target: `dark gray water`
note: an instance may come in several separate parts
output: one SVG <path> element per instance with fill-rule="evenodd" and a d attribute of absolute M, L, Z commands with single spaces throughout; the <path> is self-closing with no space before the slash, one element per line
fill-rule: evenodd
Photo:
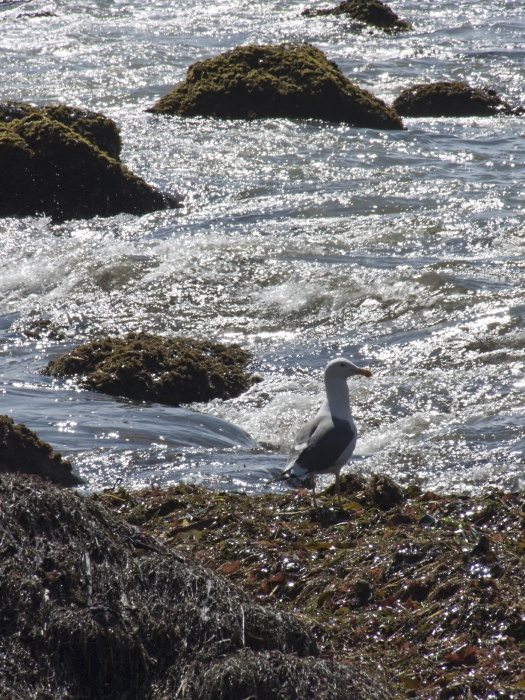
<path fill-rule="evenodd" d="M 188 64 L 241 44 L 307 40 L 322 49 L 353 81 L 390 103 L 405 86 L 432 80 L 463 79 L 477 86 L 489 85 L 514 105 L 525 103 L 525 2 L 391 1 L 394 11 L 414 24 L 415 32 L 393 37 L 377 32 L 351 33 L 349 23 L 335 18 L 306 19 L 299 16 L 307 1 L 144 2 L 65 2 L 58 0 L 0 3 L 0 98 L 46 104 L 59 102 L 102 111 L 119 123 L 124 143 L 123 162 L 153 185 L 184 196 L 185 208 L 141 217 L 125 216 L 53 225 L 45 219 L 0 220 L 0 411 L 29 426 L 73 460 L 76 470 L 97 489 L 122 477 L 127 486 L 188 480 L 222 488 L 261 490 L 274 469 L 281 467 L 295 430 L 318 406 L 322 391 L 322 367 L 340 353 L 373 370 L 374 378 L 351 380 L 351 393 L 360 436 L 351 469 L 387 471 L 401 481 L 417 481 L 428 488 L 475 491 L 493 484 L 513 489 L 523 486 L 525 406 L 524 118 L 407 119 L 405 132 L 382 132 L 314 121 L 265 120 L 250 122 L 155 117 L 143 111 L 184 77 Z M 88 338 L 138 329 L 167 335 L 180 334 L 242 344 L 254 353 L 254 369 L 265 378 L 239 399 L 179 409 L 141 404 L 87 392 L 38 374 L 45 363 Z M 29 341 L 19 330 L 34 318 L 49 318 L 65 330 L 65 341 Z"/>

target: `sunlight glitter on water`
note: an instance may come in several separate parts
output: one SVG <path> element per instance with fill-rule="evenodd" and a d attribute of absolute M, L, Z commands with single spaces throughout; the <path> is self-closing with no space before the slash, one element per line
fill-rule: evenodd
<path fill-rule="evenodd" d="M 315 121 L 264 120 L 249 122 L 154 117 L 143 111 L 184 77 L 188 64 L 249 41 L 272 42 L 306 39 L 323 49 L 351 78 L 389 102 L 408 84 L 440 79 L 467 79 L 477 85 L 491 85 L 514 104 L 525 99 L 522 40 L 524 28 L 519 3 L 426 3 L 398 0 L 395 11 L 414 22 L 415 32 L 389 37 L 376 32 L 352 33 L 337 20 L 301 19 L 303 1 L 184 3 L 174 14 L 173 3 L 64 4 L 34 0 L 30 9 L 54 9 L 55 17 L 16 19 L 21 8 L 2 4 L 3 98 L 46 104 L 55 100 L 103 111 L 116 120 L 122 131 L 124 164 L 161 189 L 184 195 L 184 209 L 140 217 L 124 216 L 56 225 L 45 219 L 0 221 L 1 409 L 33 427 L 57 448 L 73 456 L 80 471 L 100 487 L 124 475 L 133 484 L 194 478 L 224 488 L 263 489 L 270 470 L 282 465 L 296 428 L 317 409 L 322 395 L 321 369 L 329 358 L 343 353 L 374 370 L 374 379 L 350 384 L 360 436 L 353 469 L 385 470 L 402 480 L 416 479 L 434 489 L 476 489 L 488 484 L 518 485 L 523 469 L 524 394 L 520 378 L 525 370 L 523 259 L 524 213 L 522 119 L 406 119 L 407 131 L 386 133 Z M 192 407 L 206 413 L 211 424 L 203 431 L 196 412 L 180 445 L 164 448 L 157 435 L 178 436 L 182 418 L 147 406 L 153 425 L 141 428 L 144 413 L 131 403 L 127 410 L 136 426 L 124 432 L 114 416 L 125 410 L 110 397 L 99 397 L 93 414 L 93 399 L 70 384 L 51 383 L 37 373 L 51 358 L 92 337 L 133 329 L 238 342 L 254 351 L 254 367 L 265 380 L 237 399 Z M 48 317 L 61 328 L 65 340 L 31 341 L 21 334 L 29 321 Z M 215 418 L 224 418 L 248 432 L 258 449 L 238 431 L 226 446 Z"/>

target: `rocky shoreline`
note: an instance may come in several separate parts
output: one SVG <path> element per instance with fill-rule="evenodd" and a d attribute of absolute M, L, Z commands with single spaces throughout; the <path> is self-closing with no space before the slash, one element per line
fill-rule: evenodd
<path fill-rule="evenodd" d="M 321 495 L 321 507 L 312 508 L 310 494 L 303 489 L 282 495 L 221 492 L 183 484 L 132 492 L 122 489 L 83 496 L 53 485 L 49 480 L 21 473 L 24 459 L 32 455 L 26 443 L 19 443 L 19 462 L 6 461 L 14 448 L 5 438 L 0 446 L 0 473 L 0 485 L 0 601 L 0 649 L 6 662 L 0 669 L 0 686 L 14 698 L 77 697 L 179 698 L 335 699 L 497 697 L 518 698 L 525 687 L 525 595 L 522 584 L 525 555 L 525 493 L 492 492 L 477 496 L 447 495 L 400 487 L 386 475 L 348 475 L 342 482 L 343 508 L 336 508 L 332 486 Z M 39 444 L 49 463 L 61 458 L 45 443 Z M 5 427 L 32 432 L 5 417 Z"/>
<path fill-rule="evenodd" d="M 252 496 L 208 491 L 202 488 L 182 485 L 163 490 L 155 489 L 131 493 L 124 490 L 92 496 L 132 523 L 237 584 L 259 604 L 300 615 L 316 623 L 321 655 L 367 668 L 380 668 L 389 690 L 396 698 L 520 698 L 525 688 L 525 594 L 522 583 L 525 560 L 525 493 L 492 492 L 477 496 L 462 496 L 423 492 L 415 486 L 404 490 L 386 475 L 350 476 L 343 480 L 343 509 L 334 508 L 333 487 L 322 495 L 322 506 L 313 510 L 310 496 L 305 490 L 282 495 L 265 494 Z"/>

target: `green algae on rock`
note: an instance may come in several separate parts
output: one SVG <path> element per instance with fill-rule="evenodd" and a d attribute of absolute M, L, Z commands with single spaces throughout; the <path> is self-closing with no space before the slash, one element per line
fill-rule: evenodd
<path fill-rule="evenodd" d="M 62 104 L 42 106 L 40 107 L 20 102 L 8 101 L 0 104 L 0 123 L 8 123 L 26 116 L 37 114 L 64 124 L 115 160 L 119 160 L 122 146 L 120 130 L 115 122 L 101 113 L 72 107 Z"/>
<path fill-rule="evenodd" d="M 348 664 L 320 659 L 314 624 L 303 618 L 256 604 L 241 588 L 124 520 L 96 496 L 88 498 L 32 478 L 0 474 L 0 530 L 2 537 L 0 564 L 0 682 L 2 698 L 46 699 L 57 698 L 161 700 L 168 698 L 214 700 L 254 697 L 265 700 L 389 700 L 392 696 L 376 676 L 363 672 L 360 663 Z"/>
<path fill-rule="evenodd" d="M 68 486 L 77 486 L 85 482 L 72 472 L 72 465 L 58 453 L 54 453 L 53 448 L 47 443 L 39 438 L 36 433 L 23 424 L 15 424 L 12 418 L 6 415 L 0 415 L 0 473 L 12 472 L 36 475 L 49 480 L 57 485 Z"/>
<path fill-rule="evenodd" d="M 339 16 L 346 16 L 369 25 L 379 28 L 388 33 L 395 33 L 412 30 L 412 25 L 408 22 L 399 18 L 397 14 L 387 5 L 379 0 L 348 0 L 342 2 L 334 8 L 322 9 L 308 8 L 304 10 L 302 14 L 307 17 L 332 15 Z"/>
<path fill-rule="evenodd" d="M 253 380 L 246 368 L 251 358 L 250 353 L 237 346 L 230 346 L 181 337 L 170 338 L 141 333 L 130 333 L 124 338 L 110 337 L 75 348 L 47 366 L 44 373 L 64 377 L 78 376 L 83 387 L 91 390 L 134 399 L 158 402 L 176 406 L 186 403 L 203 402 L 216 398 L 226 399 L 238 396 L 252 384 Z"/>
<path fill-rule="evenodd" d="M 297 119 L 318 119 L 348 123 L 353 126 L 380 129 L 403 129 L 402 121 L 397 114 L 382 101 L 369 92 L 353 84 L 321 50 L 307 43 L 288 43 L 277 45 L 251 45 L 239 47 L 209 59 L 192 64 L 188 69 L 186 79 L 148 110 L 152 113 L 187 116 L 209 116 L 230 119 L 246 119 L 279 117 Z"/>
<path fill-rule="evenodd" d="M 502 100 L 494 90 L 486 88 L 473 88 L 467 82 L 440 81 L 435 83 L 417 84 L 404 90 L 394 101 L 393 107 L 400 115 L 410 117 L 447 117 L 492 116 L 500 114 L 511 114 L 512 110 L 508 103 Z"/>
<path fill-rule="evenodd" d="M 57 221 L 98 216 L 112 216 L 120 213 L 143 214 L 162 209 L 178 207 L 179 203 L 176 197 L 159 192 L 81 135 L 62 122 L 36 113 L 0 125 L 0 217 L 46 215 Z"/>

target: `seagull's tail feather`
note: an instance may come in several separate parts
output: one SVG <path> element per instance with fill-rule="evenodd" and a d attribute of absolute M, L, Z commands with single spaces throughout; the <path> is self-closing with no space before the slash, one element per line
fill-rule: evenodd
<path fill-rule="evenodd" d="M 290 485 L 300 487 L 308 476 L 308 473 L 298 465 L 296 461 L 291 461 L 281 473 L 267 482 L 267 484 L 273 483 L 279 481 L 289 481 Z"/>
<path fill-rule="evenodd" d="M 295 476 L 292 471 L 293 467 L 288 467 L 282 472 L 280 474 L 273 478 L 268 480 L 267 484 L 274 483 L 272 482 L 282 481 L 286 480 Z"/>

